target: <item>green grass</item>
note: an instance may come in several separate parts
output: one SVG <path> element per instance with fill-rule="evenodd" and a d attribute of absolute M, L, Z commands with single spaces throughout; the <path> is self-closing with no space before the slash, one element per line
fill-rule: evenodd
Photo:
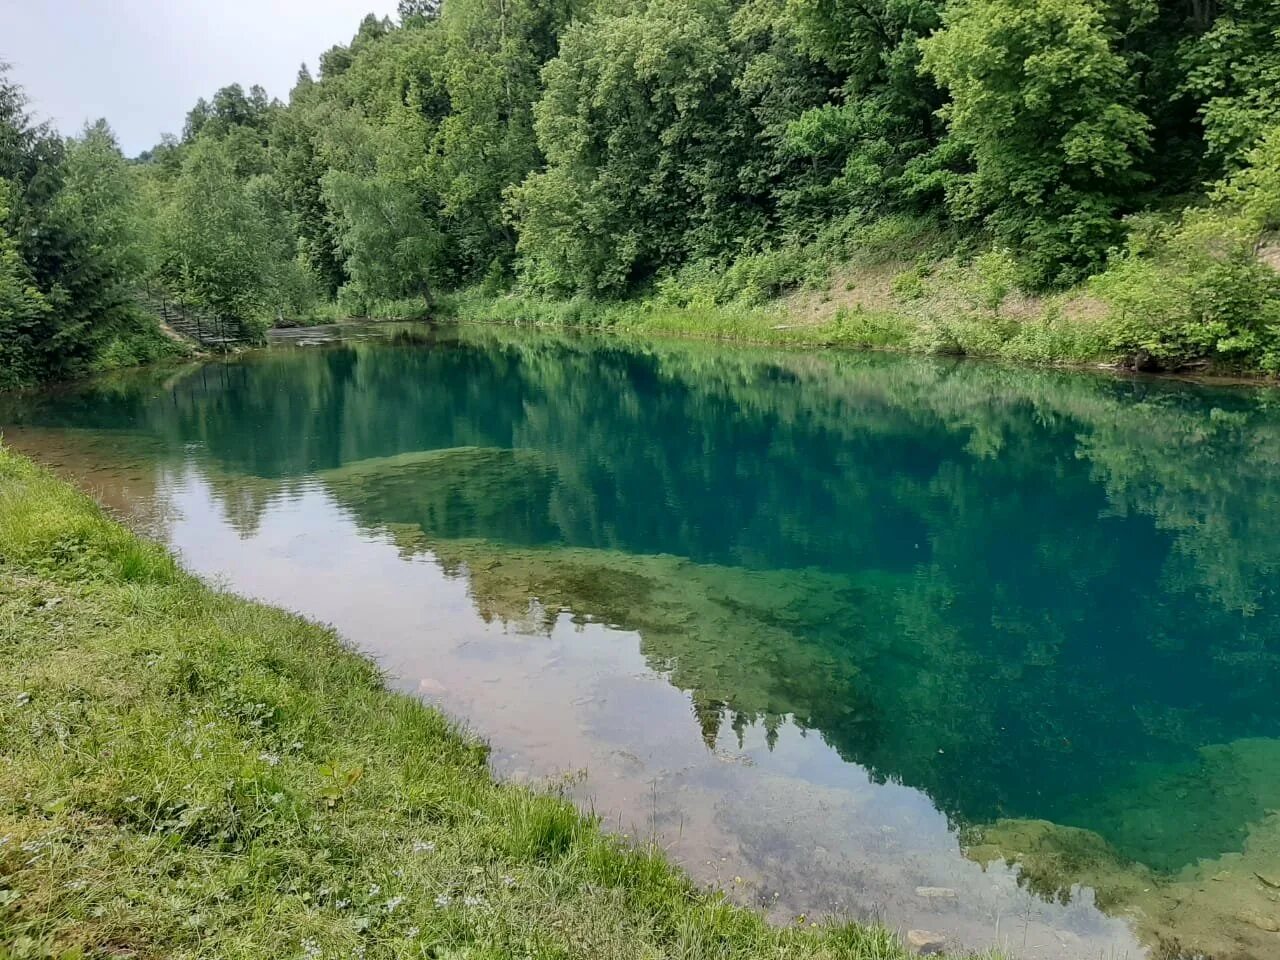
<path fill-rule="evenodd" d="M 145 318 L 134 329 L 122 332 L 110 341 L 95 358 L 91 366 L 91 373 L 106 372 L 143 365 L 187 359 L 194 353 L 194 347 L 184 342 L 176 341 L 164 335 L 154 321 Z"/>
<path fill-rule="evenodd" d="M 445 294 L 430 315 L 434 318 L 586 330 L 639 336 L 700 338 L 800 347 L 838 347 L 987 358 L 1050 366 L 1118 365 L 1154 370 L 1274 377 L 1280 372 L 1280 276 L 1276 269 L 1275 244 L 1261 245 L 1256 230 L 1240 226 L 1238 215 L 1207 208 L 1174 223 L 1166 217 L 1147 217 L 1131 225 L 1130 249 L 1115 252 L 1108 270 L 1067 290 L 1030 291 L 1019 286 L 1026 273 L 1014 252 L 946 227 L 930 217 L 892 215 L 868 222 L 856 213 L 832 223 L 807 243 L 795 240 L 732 258 L 698 258 L 654 279 L 625 298 L 605 300 L 579 295 L 566 300 L 520 287 L 504 292 L 495 280 Z M 345 290 L 337 303 L 323 306 L 316 318 L 422 316 L 421 301 L 370 302 Z"/>
<path fill-rule="evenodd" d="M 865 223 L 857 214 L 833 223 L 809 243 L 791 242 L 731 259 L 695 259 L 624 300 L 601 301 L 580 297 L 561 302 L 525 292 L 495 293 L 479 287 L 446 296 L 438 313 L 465 321 L 521 323 L 652 336 L 678 336 L 798 346 L 832 346 L 992 358 L 1041 365 L 1140 365 L 1145 369 L 1275 377 L 1280 370 L 1280 280 L 1273 251 L 1264 260 L 1257 233 L 1221 211 L 1205 210 L 1174 223 L 1155 216 L 1134 225 L 1129 250 L 1115 253 L 1107 271 L 1066 291 L 1027 291 L 1018 285 L 1025 271 L 1013 252 L 952 232 L 927 217 L 891 216 Z"/>
<path fill-rule="evenodd" d="M 995 310 L 962 301 L 945 287 L 931 299 L 903 303 L 892 309 L 865 309 L 833 306 L 817 319 L 800 319 L 790 313 L 784 300 L 758 305 L 737 304 L 671 304 L 656 298 L 603 302 L 580 299 L 557 301 L 516 294 L 494 297 L 467 290 L 454 295 L 443 305 L 443 315 L 459 321 L 516 324 L 644 336 L 694 338 L 801 347 L 834 347 L 995 358 L 1043 365 L 1079 365 L 1120 359 L 1116 351 L 1110 349 L 1095 325 L 1067 317 L 1051 302 L 1034 318 L 1008 319 Z"/>
<path fill-rule="evenodd" d="M 996 358 L 1045 365 L 1076 365 L 1123 360 L 1105 305 L 1090 299 L 1085 286 L 1053 295 L 1027 296 L 1017 289 L 1017 262 L 1007 250 L 983 249 L 951 233 L 928 217 L 889 216 L 869 223 L 855 216 L 833 223 L 815 241 L 788 244 L 728 261 L 695 260 L 633 297 L 609 302 L 580 297 L 561 301 L 520 292 L 496 293 L 476 287 L 445 296 L 438 313 L 465 322 L 494 322 L 583 329 L 641 336 L 674 336 L 804 347 L 837 347 Z"/>
<path fill-rule="evenodd" d="M 775 958 L 896 960 L 906 955 L 894 935 L 881 928 L 807 924 L 778 928 L 694 885 L 651 846 L 634 847 L 603 833 L 562 798 L 491 780 L 484 748 L 432 708 L 387 690 L 375 665 L 347 649 L 334 633 L 285 612 L 215 591 L 180 570 L 165 549 L 135 537 L 69 486 L 14 454 L 0 451 L 0 745 L 0 957 L 423 958 L 481 960 L 508 958 Z"/>

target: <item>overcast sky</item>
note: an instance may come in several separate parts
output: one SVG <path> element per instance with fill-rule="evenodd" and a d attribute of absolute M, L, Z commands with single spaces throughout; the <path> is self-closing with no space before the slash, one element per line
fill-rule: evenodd
<path fill-rule="evenodd" d="M 130 156 L 153 145 L 164 132 L 180 133 L 185 115 L 196 100 L 229 83 L 262 84 L 273 97 L 286 98 L 302 61 L 314 71 L 319 54 L 337 42 L 349 42 L 365 13 L 394 14 L 397 0 L 56 0 L 0 0 L 0 59 L 13 65 L 10 76 L 25 88 L 39 117 L 52 120 L 64 133 L 76 133 L 86 121 L 106 116 Z"/>

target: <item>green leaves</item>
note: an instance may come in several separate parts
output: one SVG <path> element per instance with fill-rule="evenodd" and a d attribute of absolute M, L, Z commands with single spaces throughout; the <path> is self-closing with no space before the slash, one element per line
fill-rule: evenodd
<path fill-rule="evenodd" d="M 1250 0 L 1222 0 L 1218 18 L 1210 30 L 1185 42 L 1182 51 L 1186 67 L 1185 90 L 1200 99 L 1205 139 L 1211 154 L 1225 168 L 1238 167 L 1266 129 L 1280 122 L 1280 59 L 1276 52 L 1280 37 L 1280 5 Z"/>
<path fill-rule="evenodd" d="M 252 327 L 314 312 L 320 296 L 342 297 L 332 310 L 361 311 L 380 299 L 419 300 L 428 311 L 440 293 L 480 285 L 492 296 L 515 283 L 532 295 L 605 299 L 674 288 L 691 264 L 742 274 L 845 229 L 902 214 L 942 221 L 962 248 L 996 246 L 1013 251 L 1021 287 L 1068 286 L 1099 272 L 1126 241 L 1125 217 L 1197 190 L 1206 177 L 1244 170 L 1267 176 L 1251 155 L 1265 129 L 1280 123 L 1280 12 L 1247 0 L 1165 5 L 1155 0 L 495 0 L 416 0 L 402 5 L 401 23 L 369 15 L 349 43 L 324 53 L 316 80 L 304 68 L 286 106 L 256 87 L 226 86 L 192 108 L 182 141 L 170 137 L 130 166 L 102 124 L 68 143 L 30 118 L 20 88 L 0 81 L 0 176 L 9 182 L 8 214 L 0 225 L 0 383 L 16 383 L 129 360 L 121 341 L 139 330 L 130 289 L 141 280 Z M 767 269 L 773 280 L 748 283 L 752 303 L 819 276 L 830 261 L 809 269 Z M 1249 188 L 1249 216 L 1274 223 L 1265 188 Z"/>
<path fill-rule="evenodd" d="M 1123 234 L 1118 217 L 1144 177 L 1138 160 L 1150 149 L 1151 123 L 1139 108 L 1130 66 L 1120 51 L 1122 17 L 1103 0 L 956 0 L 945 12 L 945 28 L 923 42 L 923 67 L 950 91 L 952 101 L 943 111 L 952 135 L 970 147 L 975 165 L 963 189 L 953 190 L 953 208 L 959 215 L 980 218 L 1000 239 L 1022 252 L 1027 282 L 1036 285 L 1067 284 L 1098 268 L 1106 251 Z M 1126 15 L 1141 23 L 1149 2 Z"/>
<path fill-rule="evenodd" d="M 511 192 L 511 209 L 518 226 L 522 277 L 529 286 L 557 293 L 620 294 L 689 256 L 733 250 L 767 232 L 771 215 L 767 183 L 756 176 L 769 149 L 760 120 L 738 88 L 749 51 L 732 35 L 730 10 L 725 4 L 656 0 L 645 7 L 571 26 L 562 37 L 559 56 L 543 70 L 544 95 L 536 107 L 536 132 L 548 165 Z"/>
<path fill-rule="evenodd" d="M 404 128 L 385 126 L 378 130 L 362 129 L 367 160 L 348 169 L 332 169 L 323 177 L 323 193 L 329 207 L 334 211 L 338 237 L 348 275 L 358 290 L 372 297 L 420 295 L 430 307 L 433 301 L 433 275 L 439 271 L 443 245 L 438 222 L 428 212 L 429 199 L 422 196 L 414 181 L 406 177 L 402 159 Z"/>
<path fill-rule="evenodd" d="M 17 240 L 5 229 L 10 216 L 12 188 L 6 180 L 0 177 L 0 389 L 19 386 L 37 374 L 34 337 L 49 312 L 49 305 L 43 294 L 35 285 L 31 272 L 22 258 Z"/>
<path fill-rule="evenodd" d="M 323 780 L 319 793 L 321 798 L 329 808 L 336 807 L 364 777 L 365 771 L 363 765 L 346 767 L 338 763 L 320 765 L 319 772 Z"/>
<path fill-rule="evenodd" d="M 87 127 L 81 136 L 64 141 L 45 124 L 35 124 L 27 113 L 23 90 L 7 79 L 5 66 L 0 62 L 0 389 L 42 379 L 74 376 L 86 372 L 114 338 L 137 327 L 128 285 L 139 261 L 134 198 L 135 179 L 104 120 Z"/>
<path fill-rule="evenodd" d="M 1248 165 L 1215 187 L 1213 206 L 1192 209 L 1175 218 L 1142 218 L 1134 222 L 1128 244 L 1105 273 L 1093 280 L 1094 287 L 1113 307 L 1110 335 L 1115 349 L 1132 356 L 1141 350 L 1162 366 L 1173 367 L 1202 359 L 1280 373 L 1280 273 L 1275 266 L 1275 248 L 1267 243 L 1268 236 L 1280 223 L 1280 127 L 1265 131 L 1259 145 L 1244 156 Z"/>
<path fill-rule="evenodd" d="M 315 278 L 307 266 L 298 260 L 294 229 L 277 180 L 258 170 L 258 162 L 245 163 L 246 154 L 259 157 L 263 148 L 241 128 L 224 138 L 205 132 L 183 147 L 177 177 L 170 183 L 160 182 L 151 225 L 161 242 L 155 257 L 153 280 L 182 302 L 217 317 L 235 321 L 250 332 L 314 298 Z"/>

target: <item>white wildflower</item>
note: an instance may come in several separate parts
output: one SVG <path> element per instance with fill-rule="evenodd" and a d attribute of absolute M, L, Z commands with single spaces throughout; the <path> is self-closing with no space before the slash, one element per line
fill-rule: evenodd
<path fill-rule="evenodd" d="M 436 844 L 433 842 L 426 842 L 418 841 L 413 844 L 413 850 L 414 854 L 433 853 L 436 849 Z"/>
<path fill-rule="evenodd" d="M 404 896 L 396 896 L 386 901 L 385 908 L 388 913 L 394 913 L 404 902 Z"/>
<path fill-rule="evenodd" d="M 380 885 L 375 883 L 370 886 L 369 891 L 369 896 L 376 896 L 381 893 L 381 889 Z"/>
<path fill-rule="evenodd" d="M 447 907 L 451 904 L 452 900 L 450 896 L 446 894 L 441 894 L 435 898 L 435 905 L 438 907 Z"/>
<path fill-rule="evenodd" d="M 32 697 L 31 693 L 25 691 L 18 694 L 16 700 L 18 706 L 25 706 L 31 701 Z"/>
<path fill-rule="evenodd" d="M 314 939 L 306 938 L 301 941 L 301 948 L 304 955 L 312 960 L 321 956 L 322 951 L 318 943 Z"/>
<path fill-rule="evenodd" d="M 463 898 L 463 906 L 472 907 L 481 906 L 484 902 L 482 897 L 475 895 L 468 895 Z"/>
<path fill-rule="evenodd" d="M 265 763 L 269 766 L 274 767 L 280 763 L 280 756 L 271 752 L 264 752 L 259 755 L 259 760 Z"/>

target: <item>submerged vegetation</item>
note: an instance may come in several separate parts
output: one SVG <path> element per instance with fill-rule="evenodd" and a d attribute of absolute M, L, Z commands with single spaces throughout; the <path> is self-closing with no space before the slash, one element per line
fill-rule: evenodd
<path fill-rule="evenodd" d="M 180 570 L 164 549 L 136 538 L 63 483 L 6 450 L 0 450 L 0 717 L 6 736 L 0 747 L 0 939 L 6 958 L 137 956 L 560 958 L 824 958 L 828 960 L 893 960 L 907 953 L 890 931 L 860 926 L 769 928 L 760 917 L 690 885 L 651 844 L 635 847 L 603 834 L 560 797 L 492 782 L 484 748 L 417 700 L 387 692 L 372 664 L 344 648 L 332 633 L 289 614 L 214 591 Z"/>
<path fill-rule="evenodd" d="M 142 287 L 257 333 L 266 324 L 348 315 L 460 314 L 694 334 L 1003 356 L 1045 362 L 1116 360 L 1149 369 L 1197 366 L 1280 372 L 1280 63 L 1275 52 L 1277 5 L 1236 0 L 674 0 L 404 0 L 396 20 L 367 16 L 350 42 L 322 53 L 315 77 L 304 65 L 286 104 L 234 83 L 193 107 L 182 131 L 126 164 L 104 122 L 65 142 L 27 116 L 19 86 L 0 84 L 0 323 L 7 324 L 5 382 L 68 375 L 94 363 L 144 355 L 127 291 Z"/>

